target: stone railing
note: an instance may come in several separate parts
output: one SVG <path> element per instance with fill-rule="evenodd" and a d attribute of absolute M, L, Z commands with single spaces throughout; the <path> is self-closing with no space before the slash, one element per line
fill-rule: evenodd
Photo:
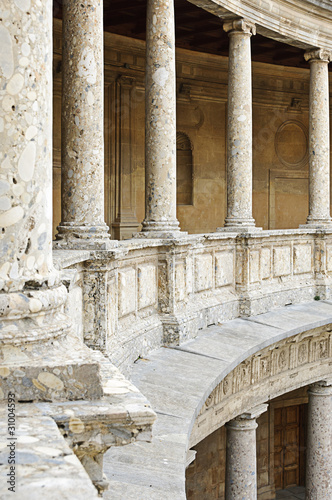
<path fill-rule="evenodd" d="M 83 336 L 86 344 L 107 354 L 113 363 L 127 374 L 136 358 L 144 358 L 152 350 L 162 345 L 176 345 L 197 335 L 198 330 L 213 324 L 219 324 L 239 316 L 256 315 L 286 305 L 329 298 L 332 274 L 332 232 L 300 229 L 290 230 L 258 231 L 250 234 L 218 233 L 185 236 L 172 240 L 160 240 L 138 239 L 123 241 L 112 251 L 86 252 L 54 251 L 58 267 L 62 269 L 63 280 L 68 290 L 67 311 L 74 321 L 78 335 Z"/>

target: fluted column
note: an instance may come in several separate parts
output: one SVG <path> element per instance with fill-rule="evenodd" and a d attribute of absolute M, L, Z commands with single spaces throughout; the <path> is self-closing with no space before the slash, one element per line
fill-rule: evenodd
<path fill-rule="evenodd" d="M 227 434 L 226 459 L 226 474 L 225 495 L 227 500 L 237 500 L 241 499 L 252 500 L 257 500 L 256 440 L 256 430 L 257 426 L 256 419 L 267 410 L 268 405 L 263 404 L 237 417 L 226 424 Z"/>
<path fill-rule="evenodd" d="M 147 0 L 146 48 L 146 98 L 145 175 L 145 218 L 140 236 L 151 237 L 171 237 L 179 233 L 179 224 L 176 218 L 176 94 L 175 61 L 174 8 L 174 0 Z"/>
<path fill-rule="evenodd" d="M 331 59 L 331 53 L 324 50 L 318 49 L 305 53 L 305 59 L 310 63 L 310 85 L 309 108 L 309 214 L 307 220 L 307 225 L 315 227 L 323 226 L 331 224 L 330 210 L 330 155 L 329 110 L 329 89 L 328 64 Z"/>
<path fill-rule="evenodd" d="M 228 115 L 227 138 L 227 216 L 225 220 L 225 227 L 217 230 L 251 231 L 255 228 L 255 222 L 252 216 L 252 89 L 250 41 L 252 34 L 256 33 L 255 25 L 242 19 L 235 19 L 224 23 L 224 30 L 228 33 L 229 41 L 228 86 Z"/>
<path fill-rule="evenodd" d="M 332 380 L 328 381 L 322 381 L 311 386 L 308 391 L 309 400 L 308 411 L 307 461 L 306 464 L 306 500 L 330 500 L 332 497 Z"/>
<path fill-rule="evenodd" d="M 103 71 L 103 0 L 85 0 L 79 1 L 63 0 L 62 85 L 62 120 L 61 124 L 62 174 L 61 182 L 62 198 L 62 221 L 58 227 L 57 246 L 73 248 L 106 248 L 109 244 L 108 228 L 104 221 L 104 143 L 103 88 L 104 84 Z"/>

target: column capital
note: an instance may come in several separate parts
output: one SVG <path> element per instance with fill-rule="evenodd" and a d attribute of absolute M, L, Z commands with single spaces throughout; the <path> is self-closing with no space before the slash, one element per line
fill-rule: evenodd
<path fill-rule="evenodd" d="M 268 408 L 268 404 L 261 404 L 239 415 L 232 420 L 227 423 L 226 426 L 236 430 L 248 430 L 255 429 L 257 426 L 256 419 L 262 415 Z"/>
<path fill-rule="evenodd" d="M 313 384 L 309 386 L 308 393 L 319 396 L 320 395 L 324 396 L 331 395 L 332 395 L 332 379 L 330 378 L 328 379 L 323 380 L 313 383 Z"/>
<path fill-rule="evenodd" d="M 225 21 L 223 24 L 223 30 L 229 34 L 236 32 L 240 32 L 251 35 L 255 35 L 256 33 L 256 25 L 253 23 L 242 18 L 236 18 L 234 19 Z"/>
<path fill-rule="evenodd" d="M 321 49 L 319 48 L 317 49 L 312 49 L 305 52 L 304 57 L 307 62 L 318 61 L 329 63 L 332 59 L 332 52 L 325 49 Z"/>

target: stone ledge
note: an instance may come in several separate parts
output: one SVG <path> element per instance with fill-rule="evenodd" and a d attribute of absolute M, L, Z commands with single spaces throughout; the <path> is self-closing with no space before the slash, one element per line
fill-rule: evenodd
<path fill-rule="evenodd" d="M 100 374 L 104 395 L 99 399 L 91 401 L 80 400 L 76 401 L 45 402 L 26 404 L 17 403 L 15 412 L 17 423 L 24 419 L 21 429 L 25 429 L 25 442 L 32 446 L 33 456 L 29 455 L 31 464 L 31 470 L 24 480 L 24 487 L 33 492 L 35 488 L 40 487 L 34 481 L 34 476 L 54 488 L 54 477 L 58 478 L 62 473 L 62 468 L 54 467 L 62 463 L 52 461 L 54 468 L 44 479 L 43 472 L 48 467 L 43 456 L 39 457 L 38 452 L 43 449 L 53 448 L 53 456 L 72 455 L 72 460 L 76 468 L 72 476 L 79 481 L 88 475 L 84 472 L 83 476 L 77 472 L 78 464 L 81 462 L 99 492 L 107 489 L 108 484 L 103 474 L 103 455 L 112 446 L 122 446 L 136 441 L 143 442 L 152 440 L 152 426 L 156 418 L 155 413 L 146 399 L 133 384 L 128 381 L 121 373 L 98 353 L 95 353 L 95 357 L 100 366 Z M 75 482 L 71 485 L 72 477 L 64 474 L 65 486 L 69 493 L 58 491 L 58 496 L 53 498 L 70 499 L 95 498 L 96 494 L 90 482 L 90 491 L 85 492 L 83 483 L 83 490 L 78 487 Z M 0 413 L 1 419 L 0 430 L 4 449 L 6 446 L 6 420 L 5 409 Z M 49 437 L 47 432 L 43 432 L 43 425 L 56 429 L 50 436 L 60 445 L 60 451 L 49 444 Z M 34 463 L 40 464 L 41 469 L 34 469 Z M 42 496 L 24 498 L 38 499 Z M 3 468 L 7 462 L 3 459 Z M 19 423 L 18 430 L 18 436 L 20 431 Z M 76 454 L 75 458 L 71 450 Z M 50 495 L 47 499 L 54 497 Z M 2 449 L 0 444 L 0 454 Z"/>
<path fill-rule="evenodd" d="M 7 436 L 7 414 L 4 408 L 0 410 L 0 498 L 4 500 L 10 499 L 39 500 L 71 500 L 75 498 L 86 498 L 90 500 L 98 498 L 97 491 L 92 484 L 88 475 L 79 460 L 62 437 L 56 424 L 52 418 L 45 416 L 32 405 L 17 405 L 15 443 L 16 453 L 15 478 L 16 487 L 14 493 L 8 490 L 7 477 L 9 470 L 8 458 L 9 452 Z"/>

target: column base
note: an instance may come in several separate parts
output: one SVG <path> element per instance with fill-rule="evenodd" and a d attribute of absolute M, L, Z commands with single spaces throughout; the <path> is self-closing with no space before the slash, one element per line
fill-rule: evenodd
<path fill-rule="evenodd" d="M 310 215 L 307 219 L 307 220 L 306 224 L 303 224 L 299 225 L 300 230 L 301 229 L 331 229 L 332 227 L 332 220 L 331 218 L 317 219 L 311 218 Z"/>
<path fill-rule="evenodd" d="M 143 221 L 142 226 L 143 226 L 141 232 L 136 234 L 134 238 L 142 238 L 167 239 L 178 238 L 187 235 L 187 233 L 181 231 L 179 226 L 179 222 L 177 220 L 173 222 L 166 221 L 168 222 L 158 221 L 159 222 L 150 221 Z"/>
<path fill-rule="evenodd" d="M 1 294 L 0 338 L 0 399 L 6 399 L 9 392 L 14 393 L 17 401 L 54 401 L 64 399 L 74 400 L 87 398 L 91 399 L 102 396 L 102 388 L 99 372 L 99 366 L 93 353 L 73 335 L 71 319 L 62 312 L 63 306 L 67 297 L 67 292 L 65 286 L 61 285 L 54 288 L 42 289 Z"/>
<path fill-rule="evenodd" d="M 215 232 L 225 232 L 246 233 L 253 233 L 257 232 L 262 231 L 262 227 L 257 227 L 254 225 L 242 225 L 234 224 L 236 225 L 231 225 L 217 228 Z"/>
<path fill-rule="evenodd" d="M 252 218 L 245 219 L 239 218 L 226 218 L 225 221 L 224 227 L 220 227 L 216 229 L 217 232 L 221 231 L 222 232 L 235 232 L 246 233 L 255 232 L 263 229 L 255 226 L 255 220 Z"/>
<path fill-rule="evenodd" d="M 57 228 L 58 232 L 54 244 L 55 248 L 60 249 L 101 250 L 107 250 L 118 246 L 118 242 L 114 240 L 111 240 L 108 231 L 109 227 L 105 224 L 93 226 L 89 225 L 84 225 L 80 226 L 72 223 L 61 223 Z"/>

